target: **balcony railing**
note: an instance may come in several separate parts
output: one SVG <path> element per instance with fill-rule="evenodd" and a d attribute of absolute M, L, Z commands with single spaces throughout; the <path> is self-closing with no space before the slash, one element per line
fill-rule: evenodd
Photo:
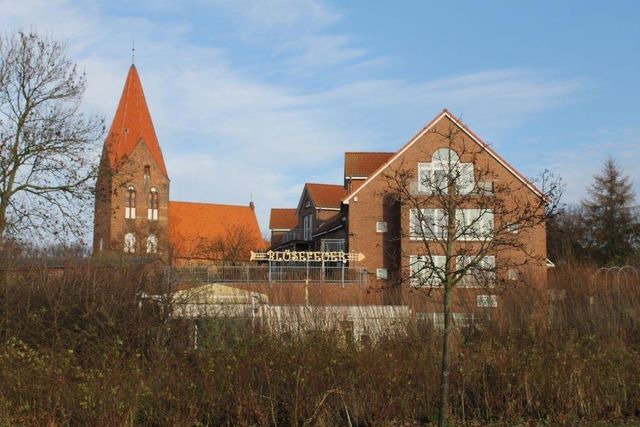
<path fill-rule="evenodd" d="M 321 239 L 321 252 L 341 252 L 345 251 L 345 239 Z"/>
<path fill-rule="evenodd" d="M 304 234 L 302 229 L 293 229 L 284 234 L 282 241 L 282 243 L 287 243 L 293 241 L 304 241 L 307 239 L 304 239 Z"/>
<path fill-rule="evenodd" d="M 225 266 L 203 267 L 185 267 L 169 269 L 167 273 L 171 282 L 176 283 L 190 282 L 213 283 L 233 282 L 238 283 L 296 283 L 355 284 L 362 285 L 367 283 L 367 271 L 362 267 L 328 266 L 323 267 L 319 266 L 263 265 L 265 266 Z"/>

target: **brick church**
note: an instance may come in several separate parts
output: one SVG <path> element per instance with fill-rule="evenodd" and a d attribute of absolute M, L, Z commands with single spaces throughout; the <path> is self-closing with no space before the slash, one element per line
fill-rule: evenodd
<path fill-rule="evenodd" d="M 244 206 L 176 201 L 170 200 L 170 180 L 136 67 L 131 65 L 117 109 L 103 149 L 96 186 L 93 249 L 95 254 L 129 254 L 158 257 L 175 265 L 203 264 L 215 262 L 242 262 L 247 259 L 250 250 L 263 249 L 265 245 L 258 224 L 253 203 Z"/>

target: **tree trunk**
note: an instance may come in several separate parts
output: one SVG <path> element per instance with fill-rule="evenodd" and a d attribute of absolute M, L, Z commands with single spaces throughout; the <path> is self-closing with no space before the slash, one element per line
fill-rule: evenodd
<path fill-rule="evenodd" d="M 2 249 L 2 244 L 4 241 L 4 233 L 7 225 L 6 216 L 7 207 L 4 202 L 4 196 L 3 199 L 0 203 L 0 249 Z"/>
<path fill-rule="evenodd" d="M 438 426 L 443 427 L 447 425 L 449 401 L 448 398 L 450 362 L 450 335 L 452 324 L 451 301 L 451 287 L 447 280 L 445 284 L 444 293 L 443 309 L 444 315 L 444 328 L 442 340 L 442 357 L 441 362 L 440 385 L 439 420 Z"/>

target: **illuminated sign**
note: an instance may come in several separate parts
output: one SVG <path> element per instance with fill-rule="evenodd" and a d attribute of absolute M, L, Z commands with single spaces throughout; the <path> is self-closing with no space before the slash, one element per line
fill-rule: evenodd
<path fill-rule="evenodd" d="M 251 252 L 250 261 L 257 261 L 284 262 L 342 262 L 344 263 L 356 261 L 361 261 L 365 258 L 364 254 L 355 252 L 347 253 L 342 251 L 326 252 L 302 251 L 285 251 Z"/>

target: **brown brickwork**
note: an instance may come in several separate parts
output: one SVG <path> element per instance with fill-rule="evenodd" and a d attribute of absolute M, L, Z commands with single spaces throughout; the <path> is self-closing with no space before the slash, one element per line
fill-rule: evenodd
<path fill-rule="evenodd" d="M 418 163 L 431 161 L 432 154 L 438 149 L 447 146 L 450 142 L 442 137 L 450 126 L 457 126 L 446 112 L 442 114 L 432 126 L 430 131 L 419 134 L 415 140 L 405 146 L 399 155 L 391 160 L 388 167 L 375 174 L 357 191 L 352 192 L 346 199 L 348 203 L 348 247 L 350 251 L 362 252 L 366 258 L 358 264 L 374 274 L 377 268 L 387 268 L 391 280 L 378 280 L 370 277 L 370 283 L 377 283 L 380 288 L 388 287 L 400 272 L 399 266 L 408 264 L 408 255 L 422 255 L 421 244 L 408 238 L 409 209 L 401 208 L 399 203 L 389 193 L 389 175 L 385 171 L 408 169 L 417 171 Z M 527 181 L 501 163 L 485 149 L 477 143 L 466 132 L 461 132 L 461 137 L 450 148 L 459 153 L 464 153 L 460 161 L 474 163 L 477 169 L 485 170 L 493 174 L 496 184 L 506 185 L 512 190 L 509 196 L 514 200 L 504 200 L 507 204 L 541 197 L 530 188 Z M 546 231 L 543 225 L 519 234 L 518 238 L 525 242 L 527 250 L 534 255 L 535 259 L 522 273 L 539 281 L 546 280 Z M 510 250 L 506 250 L 496 255 L 497 266 L 506 259 L 524 257 L 523 253 Z M 376 224 L 380 220 L 388 223 L 388 233 L 376 233 Z M 496 225 L 508 219 L 495 217 Z M 499 193 L 494 197 L 502 197 Z"/>
<path fill-rule="evenodd" d="M 242 255 L 248 259 L 249 249 L 260 250 L 265 247 L 258 225 L 253 204 L 242 206 L 181 202 L 169 202 L 170 181 L 137 70 L 131 65 L 115 115 L 104 146 L 96 186 L 94 224 L 94 254 L 132 252 L 136 255 L 152 255 L 177 264 L 189 262 L 194 258 L 199 263 L 219 262 L 219 251 L 205 251 L 201 249 L 228 244 L 235 235 L 248 246 Z M 130 188 L 135 192 L 135 217 L 130 213 Z M 130 233 L 135 236 L 135 242 L 125 246 L 125 236 Z M 147 239 L 154 235 L 157 243 Z"/>

